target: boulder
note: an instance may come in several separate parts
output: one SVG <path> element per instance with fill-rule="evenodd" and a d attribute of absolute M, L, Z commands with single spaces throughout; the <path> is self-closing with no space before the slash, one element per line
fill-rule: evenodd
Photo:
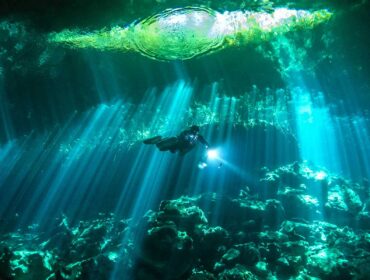
<path fill-rule="evenodd" d="M 285 210 L 286 216 L 289 219 L 302 219 L 310 221 L 317 219 L 321 219 L 322 216 L 319 210 L 320 208 L 319 200 L 316 198 L 305 193 L 301 190 L 295 190 L 287 187 L 284 190 L 279 192 L 278 196 L 281 201 L 283 206 Z"/>
<path fill-rule="evenodd" d="M 337 249 L 333 248 L 329 249 L 330 248 L 324 248 L 317 250 L 312 250 L 308 253 L 307 268 L 309 275 L 323 279 L 345 279 L 341 273 L 346 266 L 348 265 L 348 261 L 344 257 L 342 253 Z"/>
<path fill-rule="evenodd" d="M 257 262 L 252 270 L 252 272 L 258 276 L 264 279 L 266 279 L 270 272 L 268 268 L 268 264 L 266 262 L 260 261 L 261 262 Z"/>
<path fill-rule="evenodd" d="M 303 254 L 303 256 L 295 256 L 284 254 L 285 258 L 287 261 L 287 266 L 285 263 L 283 267 L 278 267 L 277 272 L 278 274 L 286 276 L 288 275 L 296 277 L 299 273 L 301 271 L 304 269 L 306 262 L 306 258 Z"/>
<path fill-rule="evenodd" d="M 195 205 L 194 199 L 191 199 L 187 197 L 180 197 L 179 199 L 162 201 L 160 207 L 157 217 L 156 217 L 158 222 L 165 221 L 171 221 L 175 223 L 179 229 L 189 232 L 189 233 L 193 231 L 197 225 L 204 224 L 208 223 L 207 219 L 203 211 L 199 207 Z"/>
<path fill-rule="evenodd" d="M 265 215 L 263 220 L 264 222 L 262 223 L 269 225 L 271 229 L 275 229 L 278 228 L 281 223 L 285 220 L 286 216 L 285 211 L 281 202 L 275 199 L 271 199 L 266 201 L 265 211 Z"/>
<path fill-rule="evenodd" d="M 209 227 L 204 225 L 200 225 L 197 229 L 194 236 L 194 246 L 195 250 L 194 254 L 203 261 L 202 262 L 206 269 L 211 270 L 214 268 L 215 262 L 219 260 L 226 251 L 230 244 L 231 240 L 228 232 L 220 226 L 216 227 Z"/>
<path fill-rule="evenodd" d="M 188 236 L 186 232 L 178 231 L 176 226 L 161 226 L 159 227 L 155 227 L 148 230 L 143 239 L 142 244 L 137 253 L 140 260 L 148 266 L 156 270 L 167 277 L 172 278 L 177 278 L 185 274 L 191 267 L 194 258 L 193 251 L 193 240 Z"/>
<path fill-rule="evenodd" d="M 255 245 L 256 244 L 249 242 L 251 243 L 242 244 L 234 246 L 240 251 L 240 264 L 242 264 L 248 266 L 253 266 L 258 262 L 260 261 L 261 257 L 259 251 Z"/>
<path fill-rule="evenodd" d="M 234 248 L 230 248 L 222 257 L 222 262 L 226 264 L 226 265 L 231 267 L 235 265 L 239 260 L 241 254 L 240 251 Z"/>

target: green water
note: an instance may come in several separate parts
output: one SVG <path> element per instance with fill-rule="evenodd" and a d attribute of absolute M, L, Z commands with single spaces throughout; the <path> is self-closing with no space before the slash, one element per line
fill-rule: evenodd
<path fill-rule="evenodd" d="M 369 111 L 370 107 L 368 1 L 217 1 L 151 0 L 105 1 L 0 1 L 0 279 L 138 279 L 142 280 L 259 279 L 369 279 L 370 209 L 369 175 L 370 171 Z M 154 144 L 144 145 L 143 141 L 160 135 L 164 139 L 181 139 L 182 132 L 195 124 L 199 126 L 201 134 L 210 146 L 208 151 L 200 142 L 183 157 L 180 146 L 172 146 L 174 153 L 162 151 Z"/>

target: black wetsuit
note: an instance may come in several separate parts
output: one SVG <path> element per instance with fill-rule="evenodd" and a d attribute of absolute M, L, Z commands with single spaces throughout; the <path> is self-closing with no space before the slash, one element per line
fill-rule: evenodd
<path fill-rule="evenodd" d="M 179 142 L 176 148 L 179 150 L 180 154 L 185 154 L 195 147 L 198 142 L 198 141 L 205 146 L 208 147 L 209 145 L 202 135 L 197 132 L 196 132 L 189 130 L 185 130 L 178 136 L 177 137 Z"/>
<path fill-rule="evenodd" d="M 202 143 L 204 146 L 208 147 L 209 145 L 202 135 L 200 135 L 198 131 L 193 130 L 189 129 L 182 132 L 176 137 L 172 137 L 162 138 L 161 136 L 157 136 L 150 139 L 144 141 L 145 144 L 155 144 L 159 150 L 164 151 L 170 151 L 174 153 L 178 151 L 182 156 L 194 148 L 198 142 Z"/>

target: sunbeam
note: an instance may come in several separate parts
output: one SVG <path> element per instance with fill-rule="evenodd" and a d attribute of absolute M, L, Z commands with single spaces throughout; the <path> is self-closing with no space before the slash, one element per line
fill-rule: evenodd
<path fill-rule="evenodd" d="M 302 1 L 296 2 L 246 1 L 176 1 L 134 1 L 92 2 L 50 1 L 41 6 L 34 1 L 9 1 L 0 10 L 10 13 L 0 21 L 0 280 L 72 280 L 125 279 L 130 280 L 265 279 L 369 279 L 370 190 L 369 64 L 367 1 Z"/>

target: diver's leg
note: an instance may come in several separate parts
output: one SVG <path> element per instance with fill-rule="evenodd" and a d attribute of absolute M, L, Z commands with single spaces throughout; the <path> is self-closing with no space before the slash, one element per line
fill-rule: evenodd
<path fill-rule="evenodd" d="M 169 138 L 167 136 L 166 138 L 162 138 L 161 141 L 160 141 L 154 144 L 159 148 L 159 149 L 164 147 L 168 145 L 168 142 L 167 142 Z"/>
<path fill-rule="evenodd" d="M 181 156 L 183 156 L 188 153 L 191 149 L 191 148 L 184 146 L 186 147 L 181 147 L 179 150 L 180 157 Z"/>
<path fill-rule="evenodd" d="M 151 138 L 150 138 L 143 141 L 144 144 L 156 144 L 162 140 L 162 136 L 156 136 Z"/>
<path fill-rule="evenodd" d="M 169 137 L 171 138 L 166 138 L 161 141 L 155 145 L 159 148 L 159 150 L 163 151 L 172 150 L 174 149 L 175 150 L 177 149 L 178 141 L 177 137 Z"/>

